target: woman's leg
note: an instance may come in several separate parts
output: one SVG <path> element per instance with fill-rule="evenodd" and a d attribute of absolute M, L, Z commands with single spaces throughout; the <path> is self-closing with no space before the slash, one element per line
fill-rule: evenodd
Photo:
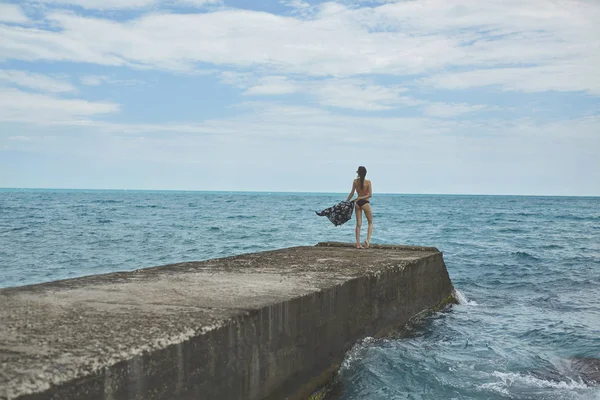
<path fill-rule="evenodd" d="M 355 228 L 356 236 L 356 248 L 363 248 L 363 247 L 360 243 L 360 232 L 362 224 L 362 212 L 361 208 L 357 205 L 355 206 L 356 214 L 356 230 Z"/>
<path fill-rule="evenodd" d="M 367 238 L 365 243 L 365 247 L 369 248 L 372 232 L 373 226 L 373 222 L 371 206 L 367 203 L 368 204 L 363 205 L 362 209 L 364 210 L 368 223 L 368 227 Z"/>

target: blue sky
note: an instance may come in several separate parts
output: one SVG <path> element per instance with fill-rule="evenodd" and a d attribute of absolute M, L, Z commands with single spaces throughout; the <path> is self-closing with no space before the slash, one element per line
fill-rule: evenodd
<path fill-rule="evenodd" d="M 341 1 L 93 0 L 19 0 L 0 3 L 0 187 L 293 191 L 348 191 L 358 165 L 366 165 L 375 192 L 402 193 L 600 195 L 600 72 L 600 2 L 593 0 L 463 0 Z"/>

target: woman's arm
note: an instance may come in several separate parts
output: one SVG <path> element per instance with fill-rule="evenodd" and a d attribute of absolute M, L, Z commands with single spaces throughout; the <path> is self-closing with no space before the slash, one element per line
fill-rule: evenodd
<path fill-rule="evenodd" d="M 347 198 L 346 202 L 350 201 L 350 200 L 353 196 L 355 192 L 356 187 L 355 187 L 356 182 L 354 180 L 353 182 L 352 189 L 350 193 Z"/>

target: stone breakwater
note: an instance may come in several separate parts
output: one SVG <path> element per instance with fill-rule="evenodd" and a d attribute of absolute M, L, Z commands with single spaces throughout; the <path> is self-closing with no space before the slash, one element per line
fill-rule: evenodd
<path fill-rule="evenodd" d="M 256 400 L 304 399 L 334 376 L 347 351 L 358 341 L 367 336 L 381 336 L 400 327 L 420 312 L 438 307 L 452 299 L 453 289 L 441 252 L 431 247 L 380 245 L 362 251 L 342 243 L 321 243 L 313 247 L 298 247 L 197 262 L 188 262 L 127 272 L 106 274 L 0 290 L 0 399 L 36 400 L 40 399 L 133 400 L 197 400 L 201 399 Z"/>

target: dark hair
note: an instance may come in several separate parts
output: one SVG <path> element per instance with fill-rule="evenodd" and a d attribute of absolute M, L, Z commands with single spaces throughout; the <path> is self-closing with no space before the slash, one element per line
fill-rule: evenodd
<path fill-rule="evenodd" d="M 359 176 L 360 180 L 360 186 L 361 190 L 364 189 L 364 183 L 367 172 L 367 169 L 363 166 L 359 166 L 357 172 Z"/>

